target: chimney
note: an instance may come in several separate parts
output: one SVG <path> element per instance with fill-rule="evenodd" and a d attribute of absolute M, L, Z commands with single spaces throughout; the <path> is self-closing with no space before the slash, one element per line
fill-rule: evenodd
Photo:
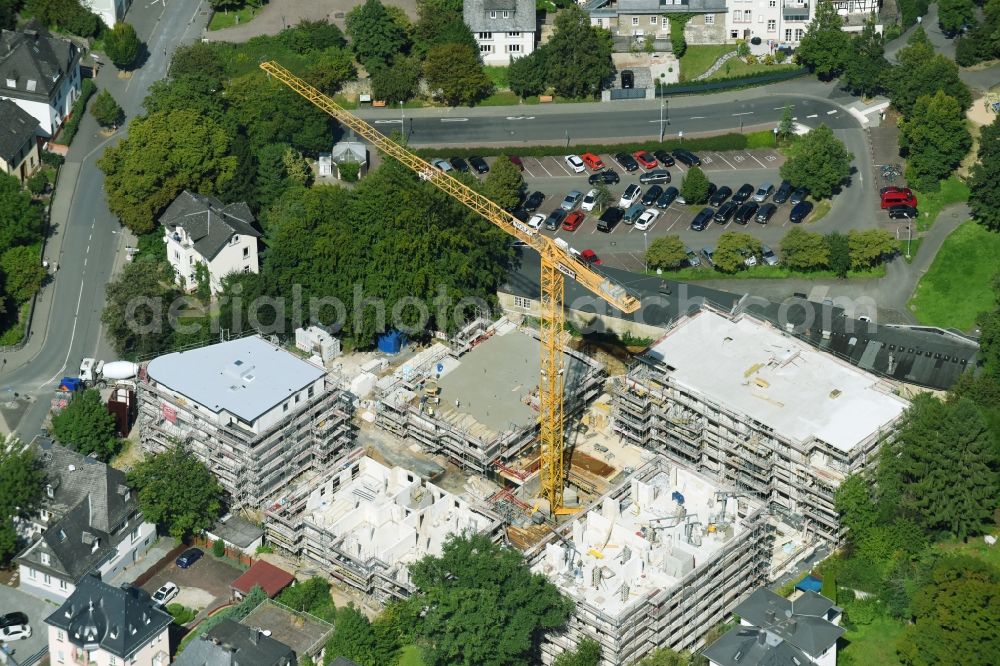
<path fill-rule="evenodd" d="M 757 643 L 760 645 L 764 645 L 766 641 L 766 633 L 762 631 L 759 631 L 757 635 Z"/>
<path fill-rule="evenodd" d="M 776 614 L 774 610 L 768 610 L 766 614 L 767 616 L 768 621 L 773 624 L 776 620 Z"/>
<path fill-rule="evenodd" d="M 788 626 L 789 630 L 793 635 L 796 631 L 797 625 L 797 620 L 793 619 L 789 621 Z"/>

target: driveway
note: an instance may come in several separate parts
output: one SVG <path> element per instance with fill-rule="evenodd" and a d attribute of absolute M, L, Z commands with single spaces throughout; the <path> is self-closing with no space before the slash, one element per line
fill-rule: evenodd
<path fill-rule="evenodd" d="M 287 27 L 296 25 L 304 20 L 326 20 L 344 29 L 344 17 L 348 11 L 361 4 L 362 0 L 272 0 L 249 22 L 223 30 L 206 32 L 205 37 L 212 41 L 243 42 L 260 35 L 275 35 Z M 415 21 L 417 17 L 415 0 L 385 0 L 382 4 L 396 6 L 403 10 L 411 20 Z"/>
<path fill-rule="evenodd" d="M 170 603 L 179 603 L 185 606 L 199 611 L 198 618 L 202 617 L 207 611 L 227 602 L 230 598 L 230 584 L 244 572 L 225 559 L 217 559 L 207 552 L 204 556 L 187 569 L 183 569 L 170 562 L 141 588 L 152 594 L 166 582 L 170 581 L 178 585 L 180 589 L 179 595 Z"/>
<path fill-rule="evenodd" d="M 59 608 L 54 603 L 40 599 L 12 587 L 4 585 L 0 587 L 0 614 L 15 611 L 27 613 L 32 631 L 32 636 L 28 639 L 19 640 L 6 644 L 15 660 L 23 666 L 27 666 L 41 659 L 47 650 L 48 627 L 43 620 Z"/>

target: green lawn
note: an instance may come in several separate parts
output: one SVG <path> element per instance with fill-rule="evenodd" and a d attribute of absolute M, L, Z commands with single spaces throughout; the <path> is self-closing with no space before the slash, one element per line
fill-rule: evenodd
<path fill-rule="evenodd" d="M 939 191 L 926 193 L 915 190 L 920 214 L 917 229 L 922 230 L 929 229 L 943 208 L 951 204 L 968 201 L 969 191 L 967 185 L 956 177 L 952 176 L 947 180 L 942 182 Z"/>
<path fill-rule="evenodd" d="M 1000 548 L 986 545 L 982 537 L 970 538 L 969 543 L 963 543 L 959 541 L 937 544 L 936 548 L 942 551 L 957 554 L 966 555 L 980 559 L 997 568 L 1000 569 Z"/>
<path fill-rule="evenodd" d="M 902 622 L 888 617 L 877 617 L 870 625 L 860 625 L 846 632 L 843 638 L 845 644 L 840 651 L 840 657 L 849 663 L 861 665 L 896 666 L 900 663 L 896 655 L 895 645 L 898 639 L 904 630 L 905 626 Z"/>
<path fill-rule="evenodd" d="M 909 244 L 910 256 L 908 259 L 906 256 L 907 248 L 908 244 L 907 239 L 903 238 L 897 241 L 897 247 L 901 256 L 907 263 L 911 263 L 916 256 L 923 239 L 921 238 L 913 238 Z"/>
<path fill-rule="evenodd" d="M 508 81 L 507 77 L 508 67 L 504 66 L 485 66 L 484 69 L 491 82 L 499 90 L 503 90 L 508 89 Z"/>
<path fill-rule="evenodd" d="M 691 81 L 706 71 L 723 55 L 737 49 L 734 45 L 693 45 L 688 47 L 680 61 L 680 81 Z"/>
<path fill-rule="evenodd" d="M 245 23 L 251 20 L 261 9 L 257 7 L 243 7 L 234 11 L 216 11 L 213 15 L 207 28 L 211 31 L 218 30 Z"/>
<path fill-rule="evenodd" d="M 732 77 L 737 76 L 747 76 L 759 74 L 768 73 L 789 69 L 794 69 L 798 66 L 792 64 L 770 65 L 766 65 L 761 63 L 749 64 L 738 58 L 733 58 L 725 63 L 722 68 L 706 80 L 712 80 L 716 78 Z"/>
<path fill-rule="evenodd" d="M 406 646 L 402 649 L 399 662 L 399 666 L 424 666 L 424 662 L 421 655 L 420 648 L 414 644 Z"/>
<path fill-rule="evenodd" d="M 1000 254 L 1000 235 L 991 233 L 971 220 L 963 224 L 946 239 L 930 268 L 920 281 L 910 302 L 910 307 L 919 322 L 923 324 L 969 330 L 974 326 L 977 313 L 990 309 L 995 298 L 990 286 L 992 277 L 997 271 L 996 259 Z"/>

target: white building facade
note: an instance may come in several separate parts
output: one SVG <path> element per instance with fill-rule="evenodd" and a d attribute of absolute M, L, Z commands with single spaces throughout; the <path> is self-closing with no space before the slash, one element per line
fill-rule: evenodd
<path fill-rule="evenodd" d="M 113 27 L 115 23 L 124 21 L 125 15 L 131 4 L 131 0 L 82 0 L 82 4 L 91 11 L 99 16 L 103 23 L 109 28 Z"/>
<path fill-rule="evenodd" d="M 536 9 L 534 0 L 467 0 L 463 6 L 463 14 L 465 22 L 471 30 L 479 46 L 480 54 L 485 65 L 507 66 L 514 59 L 530 54 L 534 51 L 536 42 Z"/>

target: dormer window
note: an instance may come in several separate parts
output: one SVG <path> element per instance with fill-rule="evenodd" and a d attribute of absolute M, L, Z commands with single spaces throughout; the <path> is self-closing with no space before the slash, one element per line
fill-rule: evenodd
<path fill-rule="evenodd" d="M 490 18 L 492 19 L 496 19 L 497 17 L 497 12 L 495 11 L 490 11 Z M 11 84 L 9 83 L 9 85 L 13 85 Z"/>
<path fill-rule="evenodd" d="M 232 238 L 231 239 L 230 244 L 235 245 L 239 242 L 239 236 L 234 234 Z"/>
<path fill-rule="evenodd" d="M 50 563 L 50 556 L 48 553 L 42 552 L 40 555 L 41 563 L 44 565 L 48 566 Z"/>
<path fill-rule="evenodd" d="M 507 11 L 503 11 L 502 13 L 502 17 L 505 19 L 509 18 L 509 14 L 511 14 Z"/>
<path fill-rule="evenodd" d="M 100 540 L 99 539 L 95 539 L 93 544 L 91 550 L 92 553 L 97 551 L 99 547 Z"/>
<path fill-rule="evenodd" d="M 16 80 L 14 79 L 7 78 L 6 81 L 6 86 L 9 88 L 16 88 Z"/>
<path fill-rule="evenodd" d="M 30 92 L 34 92 L 36 89 L 37 82 L 33 79 L 29 79 L 26 83 L 26 90 Z"/>
<path fill-rule="evenodd" d="M 54 498 L 54 490 L 51 484 L 47 484 L 46 489 L 46 493 L 48 498 Z"/>

